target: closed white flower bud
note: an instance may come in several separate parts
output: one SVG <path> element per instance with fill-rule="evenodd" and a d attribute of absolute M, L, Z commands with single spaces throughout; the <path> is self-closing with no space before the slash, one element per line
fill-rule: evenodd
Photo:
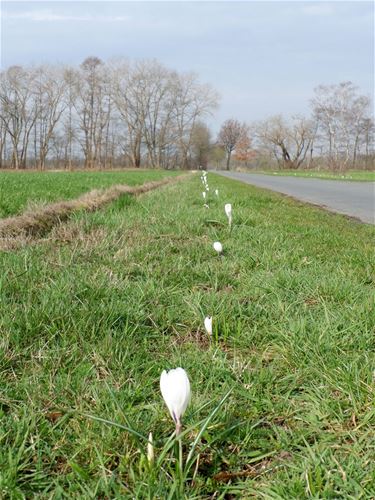
<path fill-rule="evenodd" d="M 160 387 L 162 395 L 170 413 L 176 425 L 176 434 L 178 435 L 181 430 L 181 420 L 191 398 L 190 383 L 186 372 L 183 368 L 177 367 L 179 368 L 173 369 L 168 372 L 164 370 L 161 375 L 160 382 Z"/>
<path fill-rule="evenodd" d="M 232 222 L 232 205 L 230 203 L 226 203 L 224 209 L 225 207 L 225 212 L 227 216 L 229 224 L 230 226 Z"/>
<path fill-rule="evenodd" d="M 153 440 L 153 436 L 151 431 L 149 434 L 147 448 L 147 458 L 149 463 L 153 463 L 154 459 L 154 453 Z"/>
<path fill-rule="evenodd" d="M 208 334 L 208 335 L 212 336 L 212 318 L 211 316 L 207 316 L 204 321 L 204 325 L 206 330 Z"/>
<path fill-rule="evenodd" d="M 213 243 L 213 247 L 215 251 L 219 254 L 221 254 L 223 250 L 222 244 L 219 242 L 217 241 Z"/>

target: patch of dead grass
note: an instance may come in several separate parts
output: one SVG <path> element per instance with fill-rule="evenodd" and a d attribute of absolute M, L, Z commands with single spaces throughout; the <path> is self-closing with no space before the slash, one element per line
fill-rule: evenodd
<path fill-rule="evenodd" d="M 255 479 L 260 476 L 263 475 L 283 466 L 292 459 L 292 454 L 287 451 L 283 451 L 273 457 L 267 457 L 254 464 L 247 464 L 242 470 L 232 471 L 223 470 L 213 476 L 213 479 L 217 482 L 226 483 L 238 479 L 252 478 Z"/>
<path fill-rule="evenodd" d="M 200 350 L 208 350 L 212 342 L 212 338 L 204 331 L 198 329 L 194 331 L 190 331 L 186 333 L 175 335 L 174 340 L 175 344 L 179 346 L 195 344 Z"/>

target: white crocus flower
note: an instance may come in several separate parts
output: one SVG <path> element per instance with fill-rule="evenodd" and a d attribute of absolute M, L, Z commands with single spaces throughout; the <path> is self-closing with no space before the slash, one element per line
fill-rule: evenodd
<path fill-rule="evenodd" d="M 232 205 L 230 203 L 226 203 L 224 209 L 225 207 L 225 212 L 227 216 L 229 224 L 231 227 L 232 221 Z"/>
<path fill-rule="evenodd" d="M 223 249 L 222 244 L 219 242 L 217 241 L 213 243 L 213 247 L 216 252 L 220 255 L 222 253 Z"/>
<path fill-rule="evenodd" d="M 207 316 L 204 321 L 204 325 L 206 330 L 208 334 L 208 335 L 212 336 L 212 318 L 211 316 Z"/>
<path fill-rule="evenodd" d="M 204 192 L 206 191 L 202 192 L 202 195 L 205 200 L 206 198 L 206 192 Z"/>
<path fill-rule="evenodd" d="M 180 434 L 182 426 L 182 417 L 187 407 L 191 397 L 190 384 L 186 371 L 182 368 L 179 367 L 168 372 L 164 370 L 161 375 L 160 382 L 160 387 L 163 398 L 176 425 L 176 435 Z"/>
<path fill-rule="evenodd" d="M 153 463 L 154 459 L 154 453 L 153 440 L 153 436 L 151 431 L 149 434 L 147 448 L 147 457 L 148 461 L 150 464 Z"/>
<path fill-rule="evenodd" d="M 215 189 L 215 194 L 218 198 L 219 194 L 219 190 L 217 189 Z"/>

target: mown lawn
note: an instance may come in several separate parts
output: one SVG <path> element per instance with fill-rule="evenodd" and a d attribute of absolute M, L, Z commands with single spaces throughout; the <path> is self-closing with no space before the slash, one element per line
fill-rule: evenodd
<path fill-rule="evenodd" d="M 49 171 L 44 172 L 28 171 L 0 171 L 0 218 L 21 213 L 26 208 L 55 201 L 70 199 L 77 197 L 83 193 L 96 188 L 107 188 L 115 184 L 121 184 L 136 185 L 147 181 L 158 180 L 170 175 L 177 175 L 178 172 L 148 170 L 150 171 L 101 171 L 91 172 L 83 171 L 79 172 Z"/>
<path fill-rule="evenodd" d="M 0 254 L 0 498 L 252 498 L 371 498 L 375 497 L 374 322 L 374 228 L 235 181 L 209 174 L 210 194 L 218 186 L 219 200 L 210 195 L 208 210 L 203 207 L 199 175 L 136 198 L 125 196 L 99 212 L 77 214 L 66 224 L 54 229 L 43 241 L 18 251 Z M 174 441 L 170 439 L 174 426 L 160 395 L 159 380 L 161 370 L 182 366 L 189 374 L 193 396 L 184 418 L 182 467 Z M 147 435 L 153 431 L 156 461 L 150 466 L 146 458 Z M 202 323 L 207 314 L 214 317 L 214 339 L 207 338 Z M 226 202 L 232 202 L 234 227 L 230 234 L 223 208 Z M 225 253 L 219 258 L 211 248 L 214 240 L 221 240 Z"/>
<path fill-rule="evenodd" d="M 279 170 L 275 171 L 262 171 L 258 172 L 270 175 L 295 176 L 302 177 L 306 177 L 326 179 L 337 180 L 362 181 L 375 181 L 375 171 L 365 170 L 348 170 L 344 172 L 337 172 L 317 170 Z"/>

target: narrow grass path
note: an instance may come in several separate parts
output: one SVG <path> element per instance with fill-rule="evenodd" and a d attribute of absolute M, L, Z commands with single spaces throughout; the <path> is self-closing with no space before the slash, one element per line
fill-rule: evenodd
<path fill-rule="evenodd" d="M 68 223 L 55 228 L 42 243 L 13 252 L 0 253 L 0 496 L 7 498 L 252 498 L 370 498 L 374 496 L 374 349 L 373 254 L 374 229 L 255 188 L 209 174 L 210 194 L 217 186 L 220 199 L 209 197 L 209 210 L 203 207 L 199 177 L 136 197 L 125 195 L 98 212 L 74 214 Z M 185 368 L 191 381 L 193 397 L 184 421 L 184 458 L 208 417 L 227 393 L 231 392 L 198 439 L 194 454 L 194 466 L 182 482 L 172 450 L 164 455 L 161 467 L 149 467 L 145 456 L 148 432 L 153 431 L 156 459 L 160 458 L 173 427 L 159 392 L 160 371 L 178 366 Z M 207 313 L 214 317 L 214 339 L 209 340 L 201 327 Z M 233 203 L 233 231 L 229 232 L 223 206 L 227 202 Z M 217 257 L 211 245 L 216 240 L 223 242 L 224 256 Z M 131 432 L 92 417 L 103 419 L 137 432 Z"/>

